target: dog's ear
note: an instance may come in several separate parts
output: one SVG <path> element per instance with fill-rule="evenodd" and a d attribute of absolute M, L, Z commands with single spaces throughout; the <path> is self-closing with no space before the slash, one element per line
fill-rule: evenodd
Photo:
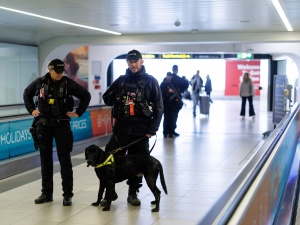
<path fill-rule="evenodd" d="M 85 157 L 86 161 L 88 158 L 87 157 L 88 153 L 87 153 L 91 147 L 92 146 L 88 146 L 85 150 Z"/>

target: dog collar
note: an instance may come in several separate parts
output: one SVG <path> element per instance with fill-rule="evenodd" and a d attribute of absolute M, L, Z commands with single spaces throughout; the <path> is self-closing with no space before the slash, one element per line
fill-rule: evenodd
<path fill-rule="evenodd" d="M 110 164 L 114 163 L 114 159 L 113 154 L 110 154 L 106 160 L 102 163 L 96 166 L 95 167 L 95 168 L 99 168 L 107 165 L 112 165 Z"/>

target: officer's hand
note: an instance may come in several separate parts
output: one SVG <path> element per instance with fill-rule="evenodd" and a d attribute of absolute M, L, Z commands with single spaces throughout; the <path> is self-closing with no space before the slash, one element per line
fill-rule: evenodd
<path fill-rule="evenodd" d="M 69 117 L 79 117 L 79 115 L 75 112 L 68 112 L 65 114 Z"/>
<path fill-rule="evenodd" d="M 32 111 L 32 115 L 35 117 L 39 116 L 40 113 L 39 110 L 36 109 Z"/>
<path fill-rule="evenodd" d="M 150 134 L 146 134 L 147 138 L 151 138 L 153 136 Z"/>

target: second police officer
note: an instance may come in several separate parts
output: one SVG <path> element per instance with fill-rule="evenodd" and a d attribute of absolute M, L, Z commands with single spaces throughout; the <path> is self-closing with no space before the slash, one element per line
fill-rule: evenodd
<path fill-rule="evenodd" d="M 138 154 L 150 154 L 149 149 L 149 138 L 154 135 L 155 135 L 159 128 L 163 113 L 163 103 L 160 88 L 157 80 L 152 76 L 147 74 L 143 62 L 142 56 L 140 52 L 136 50 L 128 52 L 126 59 L 128 66 L 125 74 L 116 79 L 103 95 L 103 99 L 106 105 L 113 106 L 113 116 L 115 119 L 115 123 L 113 129 L 113 134 L 106 147 L 105 151 L 109 152 L 121 147 L 131 144 L 128 148 L 118 152 L 115 154 L 125 155 L 127 150 L 129 155 Z M 129 186 L 128 196 L 127 201 L 134 206 L 140 205 L 140 201 L 137 196 L 137 192 L 142 185 L 142 176 L 132 179 L 128 179 L 127 183 Z M 102 200 L 101 205 L 105 205 L 106 200 Z M 116 192 L 112 198 L 117 199 Z"/>

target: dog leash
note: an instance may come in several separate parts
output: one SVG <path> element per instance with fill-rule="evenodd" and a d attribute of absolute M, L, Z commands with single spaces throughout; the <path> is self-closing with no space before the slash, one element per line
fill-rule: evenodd
<path fill-rule="evenodd" d="M 95 167 L 95 168 L 99 168 L 107 165 L 113 165 L 114 161 L 114 159 L 113 154 L 120 150 L 121 150 L 131 145 L 140 141 L 144 138 L 146 137 L 147 136 L 143 137 L 125 146 L 117 148 L 117 149 L 112 151 L 112 152 L 104 162 L 96 166 Z M 155 143 L 153 145 L 150 151 L 149 150 L 149 154 L 151 153 L 156 143 L 157 138 L 157 134 L 156 136 Z"/>
<path fill-rule="evenodd" d="M 138 139 L 122 147 L 120 147 L 112 151 L 112 155 L 113 154 L 119 151 L 132 145 L 144 139 L 145 138 L 147 137 L 145 136 L 143 137 Z M 155 142 L 152 147 L 150 151 L 149 150 L 149 154 L 150 154 L 155 146 L 157 138 L 157 135 L 155 135 L 156 137 Z"/>

